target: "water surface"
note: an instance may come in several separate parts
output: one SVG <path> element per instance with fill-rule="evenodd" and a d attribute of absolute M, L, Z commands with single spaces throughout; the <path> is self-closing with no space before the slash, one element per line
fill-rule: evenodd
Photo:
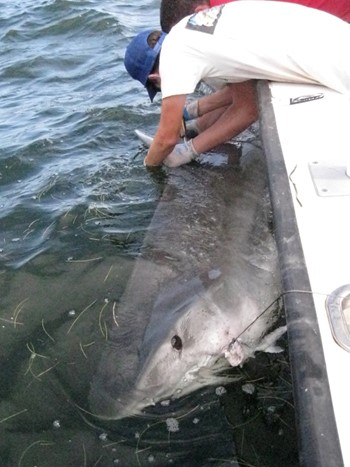
<path fill-rule="evenodd" d="M 290 448 L 290 438 L 294 439 L 293 416 L 289 409 L 291 397 L 287 363 L 264 362 L 257 375 L 244 370 L 247 380 L 258 378 L 263 392 L 277 384 L 282 404 L 270 403 L 269 395 L 254 403 L 255 414 L 247 414 L 244 407 L 251 401 L 239 384 L 218 392 L 213 388 L 184 401 L 179 409 L 185 430 L 178 433 L 168 421 L 134 420 L 109 426 L 94 424 L 78 406 L 86 406 L 87 393 L 98 355 L 99 342 L 106 338 L 104 314 L 111 314 L 124 289 L 141 248 L 143 238 L 167 178 L 166 171 L 147 171 L 143 166 L 144 149 L 135 138 L 133 130 L 138 127 L 153 134 L 158 121 L 159 97 L 152 106 L 145 92 L 138 83 L 129 78 L 123 66 L 124 50 L 131 37 L 144 28 L 158 27 L 158 1 L 146 0 L 136 3 L 119 0 L 13 0 L 0 3 L 0 116 L 0 293 L 0 465 L 11 467 L 39 466 L 186 465 L 228 465 L 232 463 L 233 434 L 245 447 L 244 454 L 251 465 L 275 465 L 275 456 L 285 455 L 285 465 L 295 465 L 295 447 Z M 265 433 L 269 453 L 258 451 L 254 429 Z M 203 427 L 200 439 L 184 442 L 199 417 Z M 214 446 L 221 446 L 224 458 L 217 457 Z"/>

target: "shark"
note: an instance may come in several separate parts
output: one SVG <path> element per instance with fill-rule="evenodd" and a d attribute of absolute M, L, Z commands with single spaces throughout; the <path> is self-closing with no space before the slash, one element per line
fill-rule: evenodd
<path fill-rule="evenodd" d="M 251 147 L 233 156 L 231 145 L 229 158 L 219 167 L 199 162 L 167 171 L 167 182 L 144 239 L 142 249 L 116 311 L 116 319 L 111 320 L 109 331 L 91 386 L 89 398 L 91 412 L 102 419 L 115 420 L 146 413 L 149 408 L 183 397 L 202 387 L 227 381 L 226 369 L 243 365 L 258 352 L 278 352 L 282 350 L 277 341 L 286 331 L 286 325 L 279 325 L 281 317 L 281 282 L 277 249 L 274 237 L 265 163 L 260 149 Z M 138 136 L 145 145 L 151 144 L 152 138 L 139 131 Z"/>

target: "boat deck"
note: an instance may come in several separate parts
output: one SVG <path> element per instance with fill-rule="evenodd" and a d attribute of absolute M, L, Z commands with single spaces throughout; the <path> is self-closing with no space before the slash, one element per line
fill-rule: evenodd
<path fill-rule="evenodd" d="M 348 401 L 350 390 L 350 379 L 348 374 L 350 367 L 350 148 L 350 100 L 335 92 L 320 86 L 259 82 L 259 94 L 262 136 L 267 162 L 277 238 L 282 272 L 292 371 L 294 382 L 294 394 L 299 435 L 301 465 L 341 466 L 350 464 L 350 444 L 347 439 L 350 428 L 350 408 Z"/>

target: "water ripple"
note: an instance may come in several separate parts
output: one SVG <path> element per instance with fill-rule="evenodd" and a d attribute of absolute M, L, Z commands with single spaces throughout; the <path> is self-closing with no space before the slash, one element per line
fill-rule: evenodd
<path fill-rule="evenodd" d="M 157 2 L 147 1 L 147 11 L 143 14 L 138 6 L 125 1 L 44 0 L 36 1 L 10 1 L 0 12 L 0 35 L 4 48 L 0 57 L 1 101 L 2 120 L 0 124 L 1 139 L 0 160 L 0 219 L 3 226 L 0 241 L 1 257 L 7 265 L 19 268 L 47 249 L 61 250 L 63 242 L 68 246 L 79 226 L 79 237 L 97 239 L 122 245 L 128 236 L 131 245 L 141 242 L 141 234 L 146 228 L 159 192 L 153 179 L 145 175 L 142 163 L 144 150 L 135 139 L 133 128 L 143 126 L 145 115 L 151 128 L 155 127 L 158 117 L 158 105 L 151 107 L 144 91 L 129 79 L 123 65 L 124 49 L 129 37 L 152 17 L 156 18 Z M 85 247 L 92 247 L 87 239 Z"/>

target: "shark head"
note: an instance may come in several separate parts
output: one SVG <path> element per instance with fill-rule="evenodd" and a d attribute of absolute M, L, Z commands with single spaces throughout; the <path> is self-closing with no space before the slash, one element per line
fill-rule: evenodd
<path fill-rule="evenodd" d="M 254 353 L 255 337 L 259 340 L 266 327 L 266 319 L 252 333 L 248 333 L 248 344 L 241 345 L 237 338 L 245 329 L 252 318 L 257 316 L 259 304 L 254 301 L 244 292 L 240 293 L 221 277 L 220 271 L 208 274 L 205 279 L 197 277 L 184 282 L 174 282 L 163 288 L 154 305 L 151 318 L 143 336 L 138 355 L 138 364 L 132 380 L 123 385 L 119 384 L 110 389 L 108 396 L 112 405 L 106 411 L 114 419 L 142 413 L 146 407 L 181 397 L 202 387 L 215 384 L 222 384 L 230 380 L 226 371 L 223 375 L 222 370 L 230 366 L 239 366 Z M 232 295 L 232 289 L 237 292 Z"/>
<path fill-rule="evenodd" d="M 212 384 L 216 381 L 216 370 L 222 366 L 218 362 L 224 354 L 233 337 L 230 321 L 227 316 L 215 303 L 211 288 L 205 291 L 197 279 L 167 291 L 156 304 L 150 324 L 145 334 L 143 344 L 140 350 L 140 362 L 138 378 L 135 385 L 138 391 L 148 394 L 155 402 L 167 398 L 177 398 L 205 385 Z M 157 322 L 157 316 L 162 315 L 163 319 Z M 217 290 L 217 284 L 212 288 Z"/>

